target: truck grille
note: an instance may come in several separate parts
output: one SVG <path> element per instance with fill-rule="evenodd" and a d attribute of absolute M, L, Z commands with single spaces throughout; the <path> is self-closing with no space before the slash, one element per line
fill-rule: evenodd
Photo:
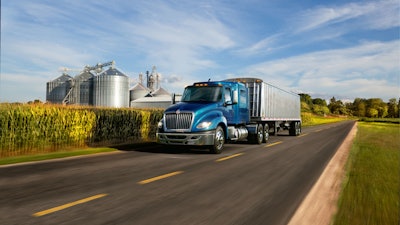
<path fill-rule="evenodd" d="M 167 130 L 189 130 L 191 127 L 193 115 L 192 113 L 185 113 L 179 112 L 181 113 L 171 113 L 165 114 L 165 125 Z"/>

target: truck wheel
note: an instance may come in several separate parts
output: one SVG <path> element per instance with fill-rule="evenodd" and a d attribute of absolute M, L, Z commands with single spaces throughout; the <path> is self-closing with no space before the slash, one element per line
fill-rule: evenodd
<path fill-rule="evenodd" d="M 301 133 L 301 122 L 297 122 L 296 131 L 296 136 L 299 136 Z"/>
<path fill-rule="evenodd" d="M 218 126 L 216 129 L 214 139 L 214 143 L 210 148 L 210 152 L 216 154 L 220 154 L 222 152 L 225 141 L 225 138 L 224 131 L 221 126 Z"/>
<path fill-rule="evenodd" d="M 254 134 L 249 135 L 249 141 L 254 144 L 261 144 L 263 141 L 263 126 L 260 124 L 258 124 L 256 129 L 256 133 Z"/>
<path fill-rule="evenodd" d="M 295 122 L 293 122 L 290 124 L 289 133 L 290 136 L 296 136 L 300 135 L 301 131 L 301 123 L 297 121 Z"/>
<path fill-rule="evenodd" d="M 269 125 L 267 124 L 264 125 L 263 134 L 263 141 L 261 142 L 266 143 L 267 143 L 267 142 L 269 139 Z"/>

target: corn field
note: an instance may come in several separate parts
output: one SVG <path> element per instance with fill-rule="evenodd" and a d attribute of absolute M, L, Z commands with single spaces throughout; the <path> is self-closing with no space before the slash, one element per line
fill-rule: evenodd
<path fill-rule="evenodd" d="M 0 157 L 6 157 L 33 154 L 50 152 L 87 146 L 154 141 L 158 122 L 162 117 L 163 110 L 159 109 L 122 109 L 100 108 L 79 107 L 48 105 L 22 105 L 0 104 Z"/>

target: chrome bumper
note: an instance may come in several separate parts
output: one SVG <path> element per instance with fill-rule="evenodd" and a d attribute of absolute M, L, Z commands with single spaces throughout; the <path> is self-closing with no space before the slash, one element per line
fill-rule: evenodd
<path fill-rule="evenodd" d="M 211 131 L 210 131 L 195 133 L 156 133 L 157 144 L 158 143 L 162 144 L 179 145 L 192 145 L 197 146 L 210 145 L 214 145 L 215 130 Z"/>

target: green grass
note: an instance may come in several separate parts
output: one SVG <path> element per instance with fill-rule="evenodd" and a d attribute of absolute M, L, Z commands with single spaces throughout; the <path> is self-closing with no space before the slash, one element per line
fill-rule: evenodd
<path fill-rule="evenodd" d="M 0 165 L 4 165 L 11 164 L 27 162 L 39 161 L 51 159 L 62 158 L 74 156 L 86 155 L 99 153 L 106 152 L 117 151 L 117 149 L 113 148 L 103 147 L 99 147 L 101 148 L 91 148 L 81 149 L 69 151 L 64 151 L 49 153 L 34 155 L 30 155 L 14 157 L 0 158 Z"/>
<path fill-rule="evenodd" d="M 302 125 L 303 127 L 319 125 L 332 123 L 341 122 L 339 121 L 349 120 L 349 118 L 347 117 L 337 117 L 329 116 L 323 117 L 325 116 L 319 116 L 311 113 L 303 112 L 301 113 L 302 121 Z"/>
<path fill-rule="evenodd" d="M 400 196 L 399 192 L 400 184 L 400 125 L 391 123 L 359 122 L 357 135 L 353 144 L 347 164 L 347 172 L 339 202 L 337 215 L 335 216 L 334 225 L 384 225 L 399 225 Z"/>
<path fill-rule="evenodd" d="M 389 123 L 400 124 L 400 118 L 360 118 L 359 121 L 370 122 L 376 122 Z"/>

